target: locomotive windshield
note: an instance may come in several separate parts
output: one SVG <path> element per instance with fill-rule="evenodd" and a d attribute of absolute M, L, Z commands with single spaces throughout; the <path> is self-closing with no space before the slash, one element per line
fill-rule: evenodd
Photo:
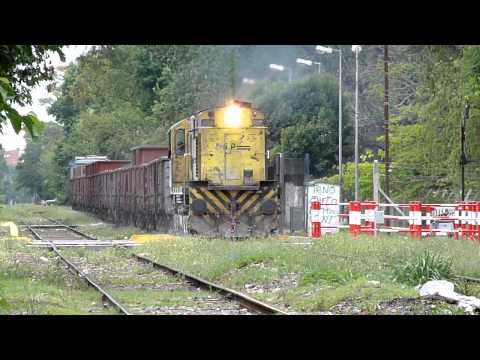
<path fill-rule="evenodd" d="M 175 136 L 176 146 L 176 155 L 183 155 L 185 152 L 185 130 L 183 129 L 177 129 L 176 132 Z"/>

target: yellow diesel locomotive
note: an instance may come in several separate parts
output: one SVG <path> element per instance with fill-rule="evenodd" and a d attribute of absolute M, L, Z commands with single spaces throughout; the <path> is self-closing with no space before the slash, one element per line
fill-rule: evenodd
<path fill-rule="evenodd" d="M 231 101 L 223 106 L 201 111 L 176 123 L 169 129 L 170 185 L 171 198 L 174 211 L 173 222 L 176 229 L 199 234 L 230 237 L 243 237 L 255 235 L 266 235 L 276 231 L 279 225 L 280 207 L 278 182 L 268 178 L 266 141 L 267 131 L 263 114 L 253 108 L 249 102 Z"/>

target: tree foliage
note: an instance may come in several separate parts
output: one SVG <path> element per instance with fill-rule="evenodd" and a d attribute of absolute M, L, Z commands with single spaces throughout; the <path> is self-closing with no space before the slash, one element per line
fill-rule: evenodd
<path fill-rule="evenodd" d="M 178 45 L 98 46 L 67 67 L 55 90 L 57 97 L 49 110 L 63 127 L 66 136 L 42 157 L 46 166 L 42 176 L 56 170 L 59 178 L 51 181 L 45 191 L 59 191 L 68 181 L 68 163 L 76 156 L 97 154 L 109 156 L 114 159 L 128 158 L 131 146 L 146 144 L 166 144 L 168 128 L 174 123 L 196 111 L 220 104 L 232 96 L 249 101 L 266 114 L 270 132 L 268 149 L 293 157 L 301 157 L 308 152 L 312 160 L 312 171 L 315 176 L 327 176 L 329 181 L 337 181 L 338 145 L 338 58 L 335 54 L 318 55 L 312 46 L 244 46 Z M 418 199 L 435 200 L 444 191 L 459 193 L 459 125 L 466 99 L 472 104 L 467 130 L 468 159 L 479 160 L 479 138 L 480 55 L 479 46 L 427 46 L 391 45 L 389 58 L 391 135 L 391 149 L 393 197 L 400 202 Z M 372 198 L 371 173 L 374 159 L 383 161 L 384 106 L 383 99 L 384 72 L 383 45 L 365 45 L 360 55 L 359 74 L 359 133 L 362 161 L 360 165 L 362 198 Z M 354 54 L 348 45 L 330 45 L 343 51 L 343 150 L 345 194 L 353 196 L 353 117 L 355 78 Z M 315 68 L 295 64 L 298 56 L 322 62 L 320 76 Z M 292 69 L 294 82 L 288 83 L 287 73 L 269 70 L 270 63 L 282 64 Z M 470 163 L 467 173 L 467 187 L 477 187 L 476 165 Z M 256 79 L 256 86 L 244 84 L 242 78 Z"/>
<path fill-rule="evenodd" d="M 56 53 L 64 60 L 64 56 L 60 45 L 0 45 L 0 133 L 7 119 L 18 134 L 24 125 L 29 133 L 33 136 L 42 130 L 42 124 L 37 118 L 35 114 L 20 115 L 13 105 L 24 106 L 31 103 L 31 89 L 42 81 L 53 80 L 54 70 L 51 64 L 47 65 L 46 60 L 49 54 Z"/>
<path fill-rule="evenodd" d="M 419 69 L 420 79 L 415 102 L 401 108 L 400 113 L 393 119 L 392 151 L 395 187 L 398 196 L 404 198 L 415 198 L 431 200 L 442 200 L 439 196 L 445 193 L 456 194 L 449 200 L 454 201 L 459 199 L 460 124 L 467 99 L 471 105 L 470 118 L 467 124 L 467 158 L 478 161 L 480 157 L 480 149 L 478 142 L 480 131 L 480 66 L 480 48 L 476 46 L 430 46 L 425 49 Z M 467 176 L 466 187 L 473 190 L 476 195 L 480 189 L 476 164 L 467 165 Z"/>
<path fill-rule="evenodd" d="M 45 129 L 41 137 L 37 139 L 27 139 L 27 145 L 24 153 L 23 153 L 17 166 L 15 185 L 17 189 L 26 189 L 35 199 L 42 198 L 40 199 L 54 198 L 61 189 L 59 177 L 60 172 L 54 160 L 55 155 L 56 143 L 62 141 L 63 132 L 61 127 L 54 123 L 50 122 L 45 124 Z"/>
<path fill-rule="evenodd" d="M 252 91 L 252 97 L 256 106 L 265 112 L 269 128 L 269 140 L 276 145 L 276 150 L 290 157 L 303 157 L 305 153 L 309 153 L 313 164 L 312 173 L 316 176 L 325 176 L 333 170 L 338 162 L 338 82 L 331 76 L 326 75 L 322 76 L 315 76 L 296 81 L 289 85 L 279 84 L 273 86 L 269 83 L 264 83 Z M 348 139 L 351 127 L 345 110 L 343 116 L 344 120 L 343 124 L 344 138 Z M 348 157 L 352 149 L 348 141 L 344 141 L 344 155 Z"/>

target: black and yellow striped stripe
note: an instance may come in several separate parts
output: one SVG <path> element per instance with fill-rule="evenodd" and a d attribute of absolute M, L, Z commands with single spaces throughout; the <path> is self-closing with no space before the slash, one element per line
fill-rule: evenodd
<path fill-rule="evenodd" d="M 278 190 L 276 186 L 263 187 L 260 192 L 254 191 L 230 190 L 208 190 L 206 186 L 192 187 L 190 189 L 190 203 L 197 199 L 201 199 L 205 201 L 207 205 L 208 214 L 225 215 L 230 215 L 230 205 L 233 201 L 237 203 L 236 215 L 240 216 L 244 214 L 253 214 L 259 211 L 262 204 L 269 199 L 276 201 L 278 200 Z"/>

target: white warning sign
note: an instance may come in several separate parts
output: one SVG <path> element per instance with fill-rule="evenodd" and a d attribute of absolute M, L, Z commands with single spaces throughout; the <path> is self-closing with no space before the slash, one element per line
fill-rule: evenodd
<path fill-rule="evenodd" d="M 321 231 L 322 234 L 329 232 L 334 232 L 338 231 L 338 228 L 327 228 L 330 226 L 339 226 L 339 208 L 338 204 L 340 201 L 340 186 L 317 182 L 312 182 L 307 184 L 306 201 L 307 210 L 306 208 L 308 232 L 311 236 L 311 226 L 312 216 L 311 203 L 314 198 L 321 203 L 320 215 Z"/>

